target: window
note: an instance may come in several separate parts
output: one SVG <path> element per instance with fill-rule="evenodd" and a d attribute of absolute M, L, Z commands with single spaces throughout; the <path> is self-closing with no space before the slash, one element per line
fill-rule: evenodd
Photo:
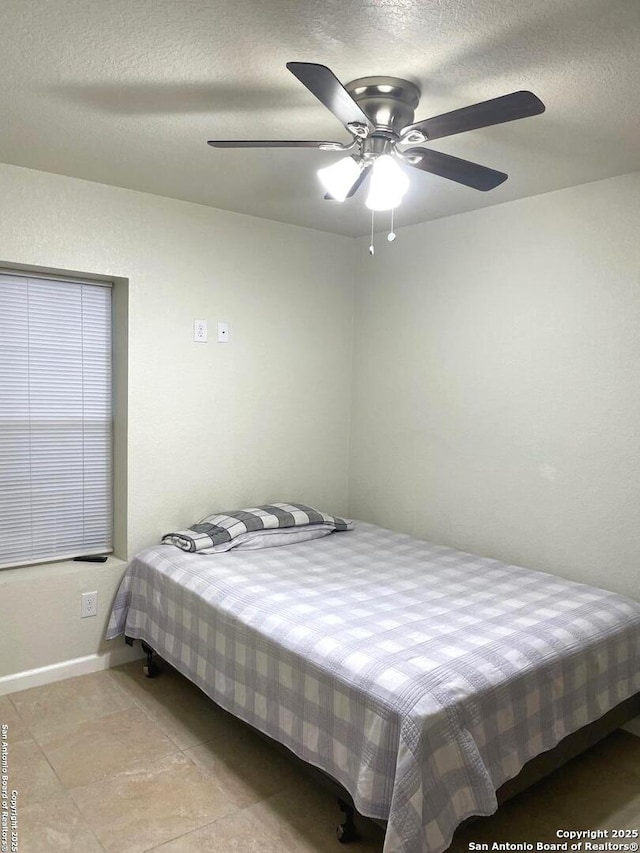
<path fill-rule="evenodd" d="M 0 568 L 88 554 L 106 553 L 112 550 L 112 442 L 111 287 L 98 283 L 48 279 L 33 276 L 0 274 Z"/>

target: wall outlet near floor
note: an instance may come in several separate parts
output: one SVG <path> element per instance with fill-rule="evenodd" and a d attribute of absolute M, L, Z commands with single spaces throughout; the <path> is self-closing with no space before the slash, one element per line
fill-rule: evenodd
<path fill-rule="evenodd" d="M 82 593 L 81 600 L 81 618 L 89 617 L 93 617 L 97 615 L 97 591 L 88 592 Z"/>

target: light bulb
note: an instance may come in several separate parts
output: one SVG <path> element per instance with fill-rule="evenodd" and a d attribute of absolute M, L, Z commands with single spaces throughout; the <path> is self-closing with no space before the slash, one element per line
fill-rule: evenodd
<path fill-rule="evenodd" d="M 391 155 L 385 155 L 378 156 L 374 163 L 370 183 L 370 187 L 366 203 L 367 207 L 373 210 L 388 210 L 397 207 L 400 203 L 409 186 L 409 179 Z"/>
<path fill-rule="evenodd" d="M 349 156 L 329 166 L 318 171 L 318 176 L 325 189 L 333 199 L 340 202 L 344 201 L 348 193 L 360 174 L 362 165 Z"/>

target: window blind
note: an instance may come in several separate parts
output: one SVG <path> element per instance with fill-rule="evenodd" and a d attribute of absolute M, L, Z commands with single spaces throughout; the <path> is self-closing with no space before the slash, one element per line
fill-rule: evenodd
<path fill-rule="evenodd" d="M 112 467 L 111 288 L 100 284 L 0 274 L 0 568 L 88 554 L 104 553 L 112 550 Z"/>

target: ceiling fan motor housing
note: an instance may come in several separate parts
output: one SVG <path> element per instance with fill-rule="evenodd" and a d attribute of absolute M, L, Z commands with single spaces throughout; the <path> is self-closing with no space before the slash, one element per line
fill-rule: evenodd
<path fill-rule="evenodd" d="M 419 103 L 420 91 L 415 84 L 400 78 L 384 76 L 372 76 L 355 79 L 344 87 L 374 125 L 377 131 L 386 131 L 393 138 L 398 138 L 403 128 L 413 123 L 415 110 Z"/>

